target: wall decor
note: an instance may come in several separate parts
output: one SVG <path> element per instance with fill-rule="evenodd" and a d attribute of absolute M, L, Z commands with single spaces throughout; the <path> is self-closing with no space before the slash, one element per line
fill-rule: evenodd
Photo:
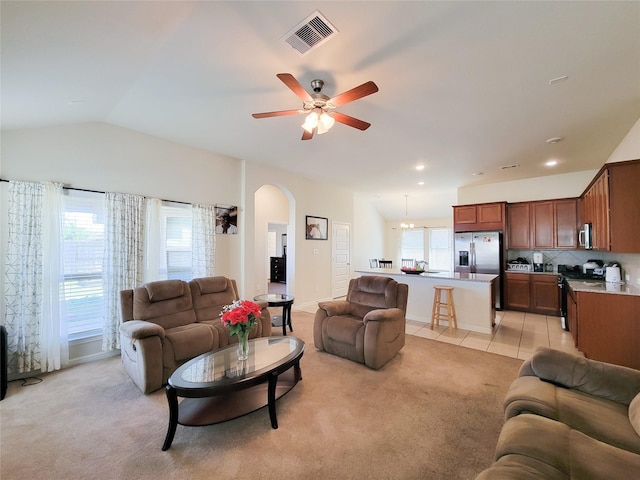
<path fill-rule="evenodd" d="M 238 216 L 238 206 L 215 204 L 216 222 L 216 234 L 237 234 L 238 232 L 237 226 Z"/>
<path fill-rule="evenodd" d="M 323 217 L 310 216 L 306 216 L 306 240 L 328 240 L 328 219 Z"/>

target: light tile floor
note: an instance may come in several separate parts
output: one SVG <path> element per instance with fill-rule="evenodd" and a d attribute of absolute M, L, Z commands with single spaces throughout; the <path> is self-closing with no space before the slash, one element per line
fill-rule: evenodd
<path fill-rule="evenodd" d="M 502 355 L 526 360 L 530 357 L 538 346 L 545 346 L 572 353 L 584 355 L 575 348 L 573 339 L 570 333 L 562 329 L 559 317 L 512 311 L 497 311 L 496 316 L 496 325 L 492 334 L 483 334 L 456 328 L 451 334 L 446 326 L 435 326 L 432 331 L 429 323 L 414 321 L 407 321 L 406 334 L 427 338 Z"/>

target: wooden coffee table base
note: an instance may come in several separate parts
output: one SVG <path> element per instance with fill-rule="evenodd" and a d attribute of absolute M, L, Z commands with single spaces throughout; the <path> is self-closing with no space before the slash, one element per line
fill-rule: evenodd
<path fill-rule="evenodd" d="M 268 405 L 272 428 L 277 429 L 278 425 L 276 414 L 275 401 L 287 393 L 302 379 L 299 362 L 281 374 L 274 374 L 269 376 L 268 383 L 261 383 L 245 389 L 236 391 L 223 395 L 211 397 L 185 398 L 179 403 L 176 390 L 168 384 L 166 388 L 166 393 L 169 405 L 169 424 L 162 451 L 170 449 L 178 424 L 185 426 L 203 426 L 216 424 L 248 414 Z"/>

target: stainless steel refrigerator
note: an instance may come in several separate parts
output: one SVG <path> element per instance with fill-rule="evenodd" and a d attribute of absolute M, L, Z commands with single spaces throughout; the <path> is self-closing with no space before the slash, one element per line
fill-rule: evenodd
<path fill-rule="evenodd" d="M 479 232 L 469 232 L 455 233 L 455 255 L 454 260 L 456 272 L 465 273 L 473 273 L 494 274 L 498 275 L 495 285 L 495 305 L 496 309 L 502 309 L 502 293 L 503 257 L 502 232 L 498 231 L 483 231 Z"/>

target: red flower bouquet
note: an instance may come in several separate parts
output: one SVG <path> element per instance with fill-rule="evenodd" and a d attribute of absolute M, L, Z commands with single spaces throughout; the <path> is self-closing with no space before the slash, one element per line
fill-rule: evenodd
<path fill-rule="evenodd" d="M 246 360 L 249 356 L 248 336 L 250 331 L 256 323 L 258 318 L 261 314 L 261 307 L 254 302 L 243 300 L 236 300 L 232 304 L 224 306 L 221 315 L 223 325 L 228 326 L 231 336 L 238 336 L 238 343 L 237 354 L 239 360 Z"/>

